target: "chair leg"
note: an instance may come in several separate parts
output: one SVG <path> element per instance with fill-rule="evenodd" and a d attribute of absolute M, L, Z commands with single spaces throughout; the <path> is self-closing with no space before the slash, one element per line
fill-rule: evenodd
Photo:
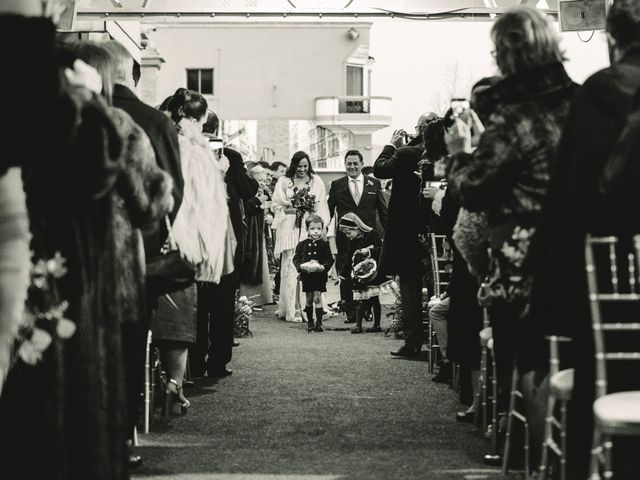
<path fill-rule="evenodd" d="M 547 402 L 547 407 L 545 419 L 545 432 L 542 447 L 540 467 L 539 465 L 540 480 L 544 480 L 547 476 L 549 463 L 549 445 L 552 440 L 553 432 L 553 416 L 555 404 L 555 398 L 551 395 L 550 395 Z"/>
<path fill-rule="evenodd" d="M 149 432 L 151 409 L 151 351 L 152 333 L 150 329 L 147 336 L 145 355 L 144 391 L 144 420 L 143 433 L 148 434 Z"/>
<path fill-rule="evenodd" d="M 611 459 L 612 453 L 612 442 L 610 436 L 603 436 L 601 443 L 603 447 L 604 451 L 604 470 L 603 475 L 605 480 L 610 480 L 613 478 L 612 463 Z"/>
<path fill-rule="evenodd" d="M 505 442 L 503 458 L 503 475 L 507 475 L 509 471 L 509 461 L 511 445 L 511 437 L 513 426 L 513 422 L 516 399 L 517 373 L 514 368 L 512 380 L 508 415 L 507 432 L 505 438 Z"/>
<path fill-rule="evenodd" d="M 560 441 L 561 445 L 560 468 L 560 480 L 566 480 L 567 471 L 566 473 L 567 449 L 567 400 L 561 400 L 560 408 L 561 410 L 561 420 Z"/>
<path fill-rule="evenodd" d="M 427 331 L 428 341 L 428 370 L 429 374 L 433 374 L 433 335 L 431 322 L 429 319 Z"/>
<path fill-rule="evenodd" d="M 481 425 L 483 434 L 487 435 L 486 434 L 488 425 L 488 402 L 487 379 L 487 375 L 488 371 L 487 366 L 487 351 L 486 347 L 483 347 L 481 357 L 481 368 L 479 380 L 480 386 L 478 390 L 480 395 L 481 403 L 482 421 Z"/>
<path fill-rule="evenodd" d="M 601 449 L 600 438 L 600 434 L 597 425 L 594 428 L 592 444 L 591 457 L 590 476 L 590 480 L 601 480 L 600 471 L 600 462 L 599 457 Z"/>
<path fill-rule="evenodd" d="M 524 466 L 525 480 L 529 480 L 530 474 L 530 430 L 528 422 L 524 421 L 524 436 L 525 434 L 524 443 Z"/>
<path fill-rule="evenodd" d="M 491 397 L 492 415 L 491 419 L 492 427 L 492 436 L 491 440 L 492 446 L 492 450 L 494 454 L 498 454 L 498 429 L 499 431 L 498 422 L 498 392 L 497 369 L 495 359 L 492 354 L 491 361 L 492 359 L 492 399 Z"/>

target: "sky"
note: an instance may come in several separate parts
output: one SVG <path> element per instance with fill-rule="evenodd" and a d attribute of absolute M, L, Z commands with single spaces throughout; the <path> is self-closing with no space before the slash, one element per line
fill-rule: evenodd
<path fill-rule="evenodd" d="M 497 69 L 490 53 L 493 49 L 490 37 L 491 23 L 487 21 L 447 22 L 395 20 L 373 20 L 370 38 L 370 54 L 374 59 L 371 95 L 392 97 L 393 125 L 375 133 L 373 139 L 374 149 L 388 142 L 393 130 L 400 128 L 412 132 L 417 116 L 426 111 L 434 111 L 442 115 L 448 106 L 450 98 L 457 97 L 468 98 L 470 86 L 482 77 L 495 74 Z M 603 32 L 595 32 L 589 42 L 583 42 L 575 32 L 561 33 L 561 44 L 568 58 L 566 66 L 568 73 L 576 82 L 581 83 L 589 76 L 609 64 L 605 38 Z M 580 33 L 583 40 L 588 40 L 592 32 Z"/>

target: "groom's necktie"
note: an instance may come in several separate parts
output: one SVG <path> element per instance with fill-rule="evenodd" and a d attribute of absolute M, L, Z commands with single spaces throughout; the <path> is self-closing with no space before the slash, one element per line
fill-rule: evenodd
<path fill-rule="evenodd" d="M 359 184 L 357 180 L 352 180 L 353 184 L 353 194 L 354 200 L 357 206 L 359 204 L 361 196 L 361 193 L 359 188 Z"/>

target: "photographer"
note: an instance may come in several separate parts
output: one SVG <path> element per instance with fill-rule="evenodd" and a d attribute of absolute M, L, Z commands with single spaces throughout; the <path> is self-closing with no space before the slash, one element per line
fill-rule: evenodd
<path fill-rule="evenodd" d="M 389 204 L 387 224 L 379 266 L 382 275 L 399 275 L 402 301 L 402 322 L 405 335 L 405 344 L 397 351 L 391 353 L 395 356 L 418 357 L 423 342 L 422 321 L 422 277 L 424 273 L 424 265 L 418 260 L 423 255 L 418 235 L 425 233 L 426 227 L 419 219 L 426 219 L 426 210 L 421 199 L 421 179 L 416 173 L 423 155 L 424 148 L 422 136 L 427 124 L 438 116 L 433 113 L 420 115 L 416 126 L 417 136 L 407 144 L 408 136 L 404 130 L 396 130 L 391 139 L 391 144 L 385 146 L 374 164 L 374 175 L 380 179 L 393 179 L 393 188 Z"/>

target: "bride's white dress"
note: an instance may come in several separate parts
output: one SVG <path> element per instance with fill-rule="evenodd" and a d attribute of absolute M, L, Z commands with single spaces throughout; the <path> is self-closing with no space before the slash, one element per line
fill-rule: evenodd
<path fill-rule="evenodd" d="M 284 214 L 284 208 L 291 205 L 291 199 L 295 192 L 293 180 L 283 176 L 278 181 L 275 187 L 273 197 L 274 219 L 272 227 L 276 232 L 276 240 L 274 248 L 274 253 L 276 257 L 282 254 L 280 274 L 281 278 L 279 308 L 277 312 L 279 317 L 291 322 L 296 321 L 296 307 L 304 304 L 304 300 L 296 302 L 300 298 L 301 292 L 298 286 L 298 273 L 293 263 L 293 258 L 296 246 L 301 241 L 307 238 L 307 234 L 303 217 L 301 229 L 295 226 L 295 214 Z M 325 226 L 329 224 L 330 216 L 326 196 L 326 190 L 324 184 L 319 176 L 314 175 L 309 183 L 310 194 L 315 196 L 317 202 L 315 213 L 323 219 Z"/>

